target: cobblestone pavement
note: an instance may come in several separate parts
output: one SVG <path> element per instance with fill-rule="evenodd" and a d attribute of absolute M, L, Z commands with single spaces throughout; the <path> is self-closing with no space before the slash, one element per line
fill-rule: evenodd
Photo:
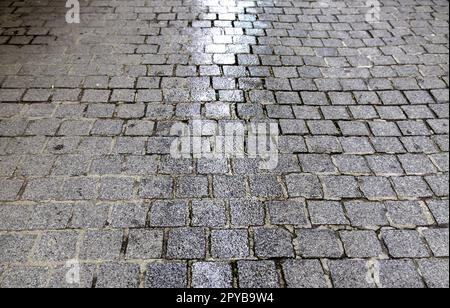
<path fill-rule="evenodd" d="M 81 0 L 81 24 L 66 24 L 65 0 L 20 1 L 0 0 L 0 287 L 449 287 L 449 91 L 448 0 L 381 0 L 380 22 L 367 22 L 365 1 L 349 0 L 312 1 L 144 0 L 125 1 Z M 177 122 L 191 123 L 195 118 L 215 123 L 277 122 L 281 131 L 279 165 L 274 171 L 260 170 L 253 159 L 174 159 L 168 153 L 175 136 L 169 130 Z M 79 284 L 75 271 L 80 268 Z"/>

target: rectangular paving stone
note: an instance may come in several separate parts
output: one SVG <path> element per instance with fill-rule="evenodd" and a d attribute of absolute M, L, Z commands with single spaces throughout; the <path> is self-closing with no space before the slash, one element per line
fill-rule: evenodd
<path fill-rule="evenodd" d="M 223 227 L 226 225 L 227 221 L 226 207 L 223 201 L 213 200 L 194 200 L 192 203 L 192 225 L 199 227 Z M 173 215 L 170 211 L 171 220 Z"/>
<path fill-rule="evenodd" d="M 420 236 L 418 232 L 413 230 L 384 230 L 382 234 L 383 239 L 388 249 L 390 254 L 395 258 L 414 258 L 429 257 L 430 255 L 426 246 L 423 240 Z"/>
<path fill-rule="evenodd" d="M 382 255 L 383 253 L 382 247 L 377 235 L 374 231 L 341 231 L 339 234 L 341 239 L 343 243 L 346 254 L 349 258 L 376 258 Z"/>
<path fill-rule="evenodd" d="M 426 283 L 429 288 L 448 288 L 449 284 L 449 264 L 448 260 L 442 259 L 423 259 L 418 261 L 420 270 L 424 278 Z"/>
<path fill-rule="evenodd" d="M 305 226 L 309 225 L 309 221 L 306 212 L 306 208 L 305 203 L 300 200 L 292 200 L 288 201 L 274 201 L 267 203 L 268 213 L 269 211 L 270 219 L 271 223 L 275 225 L 286 225 Z"/>
<path fill-rule="evenodd" d="M 139 190 L 139 196 L 142 198 L 152 199 L 153 198 L 159 198 L 168 199 L 172 196 L 173 192 L 173 179 L 169 176 L 155 176 L 148 178 L 144 178 L 141 182 Z"/>
<path fill-rule="evenodd" d="M 249 257 L 249 246 L 248 231 L 245 229 L 235 229 L 231 230 L 213 230 L 211 234 L 211 251 L 213 258 L 222 259 L 230 259 L 245 258 Z"/>
<path fill-rule="evenodd" d="M 126 259 L 157 259 L 162 258 L 163 246 L 163 230 L 143 230 L 137 229 L 135 230 L 130 230 L 128 237 L 128 244 L 126 254 Z"/>
<path fill-rule="evenodd" d="M 260 226 L 264 224 L 265 216 L 265 212 L 264 207 L 262 203 L 256 200 L 250 199 L 242 199 L 238 200 L 230 200 L 231 224 L 234 226 L 244 227 L 253 226 Z"/>
<path fill-rule="evenodd" d="M 101 179 L 99 195 L 100 199 L 105 200 L 128 200 L 132 198 L 134 194 L 134 190 L 135 180 L 131 178 L 106 177 L 106 178 Z"/>
<path fill-rule="evenodd" d="M 386 208 L 383 203 L 375 202 L 353 201 L 348 201 L 343 203 L 352 226 L 359 227 L 366 227 L 364 228 L 372 227 L 385 226 L 390 225 L 386 216 L 387 212 Z"/>
<path fill-rule="evenodd" d="M 325 198 L 329 199 L 338 200 L 344 198 L 357 198 L 361 197 L 361 193 L 357 181 L 354 177 L 348 176 L 324 176 L 320 178 L 323 182 L 323 186 Z"/>
<path fill-rule="evenodd" d="M 114 228 L 134 228 L 145 227 L 147 215 L 149 211 L 149 205 L 145 204 L 135 203 L 124 203 L 126 204 L 114 205 L 111 206 L 111 210 L 109 224 Z"/>
<path fill-rule="evenodd" d="M 150 263 L 147 267 L 145 279 L 145 288 L 187 288 L 187 274 L 188 268 L 186 262 L 158 262 L 156 263 Z"/>
<path fill-rule="evenodd" d="M 186 176 L 178 178 L 177 182 L 176 191 L 176 195 L 181 198 L 200 198 L 208 196 L 209 191 L 208 186 L 208 178 L 201 176 Z"/>
<path fill-rule="evenodd" d="M 204 228 L 177 228 L 169 230 L 169 233 L 167 247 L 167 259 L 201 259 L 205 258 L 206 250 L 206 234 Z"/>
<path fill-rule="evenodd" d="M 284 229 L 280 228 L 255 228 L 254 232 L 255 254 L 260 258 L 271 258 L 294 257 L 293 241 L 292 234 Z"/>
<path fill-rule="evenodd" d="M 286 181 L 287 185 L 288 193 L 290 197 L 295 197 L 316 198 L 323 198 L 322 187 L 317 176 L 310 174 L 292 174 L 287 176 L 286 177 Z"/>
<path fill-rule="evenodd" d="M 274 261 L 238 261 L 239 285 L 240 288 L 279 288 L 279 280 L 278 275 Z"/>
<path fill-rule="evenodd" d="M 192 267 L 192 288 L 231 288 L 232 284 L 232 274 L 231 265 L 225 262 L 195 262 Z"/>
<path fill-rule="evenodd" d="M 308 203 L 308 209 L 312 225 L 345 225 L 349 224 L 349 222 L 345 215 L 344 210 L 342 206 L 339 202 L 327 201 L 311 201 L 306 202 Z"/>
<path fill-rule="evenodd" d="M 140 279 L 140 269 L 139 265 L 126 263 L 104 263 L 99 266 L 96 277 L 97 279 L 96 284 L 96 288 L 104 289 L 108 288 L 110 289 L 121 288 L 138 288 Z"/>
<path fill-rule="evenodd" d="M 329 262 L 330 269 L 334 287 L 337 288 L 375 288 L 375 283 L 368 281 L 367 277 L 369 272 L 365 261 L 353 260 L 335 260 Z"/>
<path fill-rule="evenodd" d="M 319 288 L 323 289 L 328 287 L 325 277 L 325 274 L 322 266 L 319 260 L 288 260 L 283 262 L 282 266 L 288 288 Z"/>
<path fill-rule="evenodd" d="M 437 257 L 449 257 L 449 229 L 427 229 L 422 231 L 423 234 L 429 246 L 433 253 Z"/>
<path fill-rule="evenodd" d="M 123 238 L 122 231 L 88 231 L 84 236 L 80 252 L 80 258 L 83 260 L 118 260 L 121 251 Z"/>
<path fill-rule="evenodd" d="M 149 213 L 150 217 L 150 226 L 155 227 L 181 227 L 186 226 L 187 222 L 188 214 L 188 208 L 186 202 L 180 201 L 155 201 L 152 205 Z"/>
<path fill-rule="evenodd" d="M 385 260 L 379 262 L 380 278 L 381 286 L 384 288 L 423 288 L 424 284 L 419 274 L 418 273 L 414 264 L 411 260 Z"/>
<path fill-rule="evenodd" d="M 0 236 L 0 241 L 2 248 L 0 255 L 0 262 L 3 264 L 7 263 L 26 262 L 28 257 L 29 256 L 34 245 L 37 235 L 17 234 L 4 234 Z"/>
<path fill-rule="evenodd" d="M 9 289 L 18 288 L 46 288 L 50 270 L 48 267 L 26 266 L 13 266 L 6 270 L 2 277 L 1 287 Z"/>
<path fill-rule="evenodd" d="M 54 232 L 45 232 L 42 236 L 38 241 L 36 250 L 33 255 L 33 260 L 44 262 L 47 261 L 66 261 L 74 258 L 76 253 L 76 249 L 79 236 L 78 232 L 72 231 L 58 231 Z"/>
<path fill-rule="evenodd" d="M 388 217 L 392 225 L 397 226 L 405 227 L 406 226 L 412 227 L 429 225 L 430 223 L 428 218 L 424 209 L 425 206 L 416 201 L 393 201 L 386 203 Z"/>
<path fill-rule="evenodd" d="M 447 200 L 431 200 L 427 201 L 428 208 L 429 208 L 434 218 L 439 225 L 442 225 L 449 224 L 449 201 Z"/>

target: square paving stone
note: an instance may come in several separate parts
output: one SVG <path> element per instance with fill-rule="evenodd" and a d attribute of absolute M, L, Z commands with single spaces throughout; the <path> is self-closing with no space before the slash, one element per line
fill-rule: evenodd
<path fill-rule="evenodd" d="M 250 184 L 251 192 L 252 196 L 256 197 L 269 198 L 282 197 L 283 193 L 281 185 L 278 181 L 277 176 L 267 175 L 258 175 L 250 177 Z"/>
<path fill-rule="evenodd" d="M 224 227 L 227 221 L 226 209 L 225 205 L 223 201 L 209 200 L 196 200 L 192 202 L 192 225 L 200 227 Z"/>
<path fill-rule="evenodd" d="M 418 261 L 420 270 L 424 278 L 426 283 L 429 288 L 449 288 L 449 264 L 448 260 L 442 259 L 423 259 Z"/>
<path fill-rule="evenodd" d="M 199 176 L 185 176 L 181 177 L 177 180 L 176 195 L 181 198 L 200 198 L 208 196 L 209 190 L 208 186 L 208 181 L 207 177 Z"/>
<path fill-rule="evenodd" d="M 0 179 L 0 185 L 2 188 L 0 192 L 0 201 L 12 201 L 16 200 L 23 184 L 23 180 L 9 179 L 2 179 L 4 178 Z"/>
<path fill-rule="evenodd" d="M 163 246 L 163 230 L 140 230 L 136 229 L 134 230 L 130 230 L 127 249 L 126 254 L 126 259 L 158 259 L 162 258 Z"/>
<path fill-rule="evenodd" d="M 369 274 L 369 270 L 365 261 L 351 260 L 336 260 L 334 261 L 330 261 L 329 264 L 331 275 L 333 281 L 334 287 L 339 288 L 374 288 L 375 284 L 370 282 L 367 278 Z"/>
<path fill-rule="evenodd" d="M 334 231 L 324 229 L 308 230 L 304 230 L 301 229 L 297 230 L 298 238 L 298 242 L 300 246 L 300 253 L 302 257 L 309 258 L 341 258 L 344 252 L 342 245 Z"/>
<path fill-rule="evenodd" d="M 88 203 L 81 203 L 73 206 L 73 212 L 70 227 L 75 228 L 81 229 L 86 228 L 96 228 L 101 229 L 106 225 L 108 217 L 110 206 L 108 205 L 96 205 Z"/>
<path fill-rule="evenodd" d="M 193 264 L 192 271 L 192 288 L 232 288 L 232 272 L 231 265 L 227 263 L 223 262 L 197 262 Z"/>
<path fill-rule="evenodd" d="M 393 199 L 397 199 L 397 195 L 393 189 L 391 183 L 388 178 L 382 177 L 367 176 L 358 178 L 360 185 L 361 190 L 366 198 L 370 200 L 380 200 Z"/>
<path fill-rule="evenodd" d="M 3 273 L 2 278 L 1 287 L 6 289 L 21 288 L 43 288 L 47 287 L 47 283 L 49 275 L 50 270 L 48 267 L 26 266 L 14 266 L 9 268 Z"/>
<path fill-rule="evenodd" d="M 80 256 L 83 260 L 117 260 L 119 257 L 122 245 L 122 231 L 88 231 L 85 235 L 83 240 L 81 249 Z"/>
<path fill-rule="evenodd" d="M 263 225 L 265 220 L 265 212 L 263 204 L 257 200 L 247 199 L 242 199 L 238 200 L 230 200 L 231 224 L 234 226 L 240 227 L 259 226 Z"/>
<path fill-rule="evenodd" d="M 430 257 L 430 254 L 423 240 L 418 232 L 413 230 L 386 230 L 382 232 L 382 236 L 390 254 L 395 258 L 415 258 Z"/>
<path fill-rule="evenodd" d="M 100 194 L 100 198 L 104 200 L 128 200 L 132 198 L 134 194 L 134 188 L 135 182 L 133 178 L 118 178 L 108 177 L 101 180 Z"/>
<path fill-rule="evenodd" d="M 328 288 L 327 283 L 325 279 L 325 274 L 322 266 L 319 260 L 286 260 L 282 265 L 283 271 L 285 276 L 286 282 L 288 288 Z"/>
<path fill-rule="evenodd" d="M 351 258 L 374 258 L 378 257 L 383 253 L 380 241 L 378 239 L 377 234 L 373 231 L 341 231 L 340 236 L 343 242 L 345 251 L 347 256 Z"/>
<path fill-rule="evenodd" d="M 214 258 L 223 259 L 245 258 L 249 257 L 249 246 L 248 231 L 245 229 L 235 229 L 233 230 L 213 230 L 211 234 L 212 255 Z"/>
<path fill-rule="evenodd" d="M 138 288 L 140 279 L 140 269 L 139 265 L 124 263 L 106 263 L 100 265 L 98 269 L 96 287 L 101 289 L 106 288 L 110 289 L 123 288 Z"/>
<path fill-rule="evenodd" d="M 74 258 L 76 253 L 76 248 L 79 236 L 78 232 L 70 231 L 57 231 L 55 232 L 47 232 L 43 234 L 38 243 L 36 251 L 33 256 L 33 259 L 37 261 L 65 261 Z"/>
<path fill-rule="evenodd" d="M 37 237 L 36 235 L 18 234 L 4 234 L 0 236 L 0 245 L 2 248 L 0 252 L 0 263 L 4 264 L 5 263 L 23 262 L 27 261 L 29 255 L 33 247 L 35 241 Z"/>
<path fill-rule="evenodd" d="M 427 184 L 421 177 L 415 176 L 408 176 L 406 177 L 399 177 L 391 178 L 394 184 L 394 188 L 401 199 L 415 199 L 419 198 L 432 197 L 433 195 Z"/>
<path fill-rule="evenodd" d="M 427 201 L 428 206 L 438 224 L 441 225 L 449 224 L 449 201 L 447 200 L 429 200 L 431 201 Z"/>
<path fill-rule="evenodd" d="M 179 227 L 186 226 L 187 222 L 188 214 L 188 207 L 185 201 L 155 201 L 151 207 L 150 214 L 150 226 L 155 227 Z"/>
<path fill-rule="evenodd" d="M 322 198 L 323 196 L 322 191 L 322 187 L 317 176 L 310 174 L 293 174 L 286 176 L 286 180 L 288 191 L 290 197 L 318 198 Z"/>
<path fill-rule="evenodd" d="M 258 257 L 263 258 L 275 258 L 290 257 L 294 257 L 293 237 L 288 231 L 282 228 L 255 228 L 254 232 L 255 252 Z"/>
<path fill-rule="evenodd" d="M 173 191 L 173 181 L 172 177 L 168 176 L 153 176 L 155 177 L 145 178 L 141 181 L 141 185 L 139 191 L 139 197 L 149 199 L 157 198 L 168 199 L 172 197 Z"/>
<path fill-rule="evenodd" d="M 314 225 L 348 225 L 349 222 L 345 215 L 342 205 L 338 202 L 328 201 L 308 201 L 308 208 L 311 219 L 311 223 Z"/>
<path fill-rule="evenodd" d="M 110 221 L 110 225 L 115 228 L 132 228 L 145 227 L 146 222 L 146 218 L 149 211 L 149 207 L 147 204 L 133 203 L 128 203 L 124 204 L 116 204 L 111 207 Z"/>
<path fill-rule="evenodd" d="M 334 199 L 334 200 L 338 199 L 347 198 L 357 198 L 361 197 L 361 192 L 360 192 L 358 183 L 354 177 L 348 176 L 322 176 L 324 191 L 325 198 L 330 199 Z"/>
<path fill-rule="evenodd" d="M 344 205 L 349 219 L 352 226 L 357 227 L 365 227 L 363 228 L 382 226 L 388 226 L 389 224 L 386 214 L 387 213 L 386 208 L 382 203 L 374 202 L 369 202 L 351 201 L 349 202 L 345 202 Z"/>
<path fill-rule="evenodd" d="M 422 231 L 423 234 L 429 246 L 433 253 L 437 257 L 449 257 L 449 229 L 427 229 Z"/>
<path fill-rule="evenodd" d="M 187 264 L 183 262 L 167 262 L 161 263 L 150 263 L 147 267 L 145 279 L 145 288 L 187 288 L 187 270 L 188 272 Z"/>
<path fill-rule="evenodd" d="M 50 288 L 59 289 L 63 288 L 68 289 L 87 288 L 91 288 L 93 283 L 95 268 L 97 266 L 90 264 L 79 264 L 79 280 L 75 275 L 71 276 L 70 270 L 75 268 L 76 264 L 74 262 L 73 267 L 69 262 L 68 265 L 65 264 L 57 267 L 52 273 L 50 279 L 48 287 Z"/>
<path fill-rule="evenodd" d="M 242 198 L 246 196 L 246 179 L 242 176 L 214 176 L 213 182 L 214 196 L 218 198 Z"/>
<path fill-rule="evenodd" d="M 424 286 L 423 282 L 415 267 L 414 263 L 410 260 L 383 260 L 385 261 L 380 261 L 379 266 L 380 280 L 382 288 L 423 288 Z"/>
<path fill-rule="evenodd" d="M 206 249 L 206 236 L 204 228 L 178 228 L 176 229 L 171 229 L 169 232 L 167 251 L 167 259 L 201 259 L 205 257 Z"/>
<path fill-rule="evenodd" d="M 239 285 L 240 288 L 279 288 L 279 280 L 278 275 L 274 261 L 238 261 Z"/>
<path fill-rule="evenodd" d="M 271 223 L 275 225 L 286 225 L 305 226 L 309 225 L 305 203 L 300 200 L 291 200 L 289 201 L 275 201 L 267 203 L 267 207 L 269 212 L 270 218 Z"/>
<path fill-rule="evenodd" d="M 390 221 L 392 225 L 397 226 L 409 227 L 422 226 L 429 225 L 429 222 L 425 214 L 424 209 L 419 202 L 413 201 L 406 201 L 402 202 L 400 201 L 394 202 L 387 202 L 386 205 L 388 213 L 387 214 Z"/>

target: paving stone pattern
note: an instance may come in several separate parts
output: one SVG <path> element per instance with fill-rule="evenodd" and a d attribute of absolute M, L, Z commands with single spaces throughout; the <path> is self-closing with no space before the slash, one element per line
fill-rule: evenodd
<path fill-rule="evenodd" d="M 449 212 L 448 189 L 449 155 L 448 0 L 381 0 L 380 22 L 367 23 L 365 1 L 351 0 L 316 1 L 310 0 L 253 1 L 235 0 L 81 0 L 81 24 L 66 24 L 65 0 L 20 1 L 0 0 L 0 287 L 289 287 L 449 287 Z M 259 170 L 254 160 L 233 158 L 217 161 L 201 159 L 173 159 L 169 154 L 174 135 L 169 132 L 174 123 L 189 123 L 196 118 L 215 123 L 271 121 L 280 124 L 280 165 L 273 171 Z M 68 283 L 66 261 L 74 259 L 80 261 L 80 282 Z"/>

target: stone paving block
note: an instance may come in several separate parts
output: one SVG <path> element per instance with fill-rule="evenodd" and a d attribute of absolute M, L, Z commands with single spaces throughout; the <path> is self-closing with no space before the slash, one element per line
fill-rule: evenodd
<path fill-rule="evenodd" d="M 411 260 L 385 260 L 379 262 L 380 278 L 381 286 L 384 288 L 423 288 L 424 286 L 423 282 L 416 269 L 415 266 Z"/>
<path fill-rule="evenodd" d="M 241 198 L 246 196 L 246 182 L 243 176 L 214 176 L 213 181 L 213 186 L 214 196 L 220 198 Z"/>
<path fill-rule="evenodd" d="M 37 261 L 64 261 L 69 260 L 74 258 L 76 253 L 76 248 L 79 236 L 78 232 L 70 231 L 57 231 L 55 232 L 45 232 L 42 236 L 38 241 L 36 250 L 32 258 Z"/>
<path fill-rule="evenodd" d="M 79 176 L 87 174 L 91 162 L 91 158 L 86 156 L 80 155 L 69 155 L 65 156 L 61 156 L 57 159 L 53 168 L 52 174 L 58 176 Z"/>
<path fill-rule="evenodd" d="M 267 198 L 271 198 L 282 197 L 283 193 L 281 185 L 278 181 L 277 176 L 268 175 L 256 175 L 250 177 L 250 188 L 252 196 L 257 197 Z"/>
<path fill-rule="evenodd" d="M 79 281 L 76 281 L 79 279 L 67 279 L 68 275 L 70 278 L 70 273 L 68 273 L 71 268 L 70 266 L 57 266 L 55 270 L 53 270 L 49 281 L 48 287 L 53 289 L 59 289 L 63 288 L 68 289 L 91 288 L 93 283 L 95 269 L 95 265 L 89 264 L 80 264 Z"/>
<path fill-rule="evenodd" d="M 134 228 L 145 227 L 146 223 L 146 218 L 149 211 L 149 207 L 147 204 L 131 203 L 124 203 L 126 204 L 113 205 L 111 208 L 110 219 L 109 224 L 114 228 Z"/>
<path fill-rule="evenodd" d="M 294 257 L 293 241 L 293 237 L 291 233 L 286 230 L 282 228 L 255 228 L 254 231 L 255 253 L 259 258 L 269 258 Z"/>
<path fill-rule="evenodd" d="M 354 177 L 348 176 L 325 176 L 320 178 L 323 182 L 323 186 L 325 198 L 330 199 L 354 198 L 358 198 L 361 197 L 361 193 L 357 181 Z"/>
<path fill-rule="evenodd" d="M 346 174 L 361 175 L 370 174 L 370 170 L 367 162 L 363 156 L 355 155 L 337 155 L 332 157 L 333 161 L 337 168 L 341 173 Z"/>
<path fill-rule="evenodd" d="M 192 223 L 194 226 L 205 227 L 224 227 L 227 221 L 226 210 L 225 204 L 221 201 L 209 200 L 196 200 L 192 202 Z M 171 218 L 173 215 L 171 212 Z"/>
<path fill-rule="evenodd" d="M 448 260 L 442 259 L 423 259 L 418 261 L 420 271 L 425 280 L 425 282 L 429 288 L 449 288 L 449 264 Z"/>
<path fill-rule="evenodd" d="M 449 181 L 449 177 L 448 174 L 443 174 L 445 175 L 441 175 L 427 176 L 425 179 L 428 184 L 435 195 L 439 197 L 445 197 L 449 195 L 449 189 L 448 185 Z"/>
<path fill-rule="evenodd" d="M 432 192 L 425 181 L 421 177 L 415 176 L 409 176 L 407 177 L 398 177 L 392 178 L 393 184 L 399 198 L 404 199 L 412 199 L 428 197 L 432 197 Z"/>
<path fill-rule="evenodd" d="M 145 279 L 145 288 L 187 288 L 187 272 L 188 270 L 186 262 L 167 262 L 161 263 L 150 263 L 147 267 Z"/>
<path fill-rule="evenodd" d="M 288 193 L 290 197 L 295 197 L 316 198 L 320 198 L 323 196 L 322 189 L 321 185 L 317 176 L 310 174 L 293 174 L 286 176 L 286 181 L 287 185 Z"/>
<path fill-rule="evenodd" d="M 179 228 L 175 229 L 170 229 L 167 246 L 167 259 L 201 259 L 205 257 L 206 251 L 206 234 L 204 228 Z"/>
<path fill-rule="evenodd" d="M 361 190 L 366 198 L 370 200 L 375 200 L 396 199 L 397 195 L 393 189 L 391 183 L 388 178 L 380 177 L 367 176 L 358 178 L 360 185 Z"/>
<path fill-rule="evenodd" d="M 423 234 L 429 246 L 433 253 L 437 257 L 449 257 L 449 229 L 427 229 L 422 231 Z"/>
<path fill-rule="evenodd" d="M 343 242 L 345 251 L 347 256 L 351 258 L 376 258 L 382 255 L 383 251 L 379 240 L 376 233 L 372 231 L 340 231 L 340 237 Z"/>
<path fill-rule="evenodd" d="M 232 272 L 230 264 L 223 262 L 195 262 L 192 267 L 192 288 L 231 288 L 232 284 Z"/>
<path fill-rule="evenodd" d="M 339 202 L 327 201 L 308 201 L 308 209 L 311 219 L 311 223 L 314 225 L 345 225 L 349 224 L 349 222 L 345 215 L 344 210 L 342 206 Z"/>
<path fill-rule="evenodd" d="M 136 229 L 134 230 L 130 230 L 128 237 L 128 244 L 126 254 L 126 259 L 158 259 L 162 258 L 163 246 L 163 230 L 146 230 Z"/>
<path fill-rule="evenodd" d="M 139 196 L 142 198 L 152 199 L 153 198 L 162 198 L 167 199 L 172 197 L 173 191 L 173 179 L 169 176 L 156 176 L 148 178 L 144 178 L 141 183 L 139 190 Z"/>
<path fill-rule="evenodd" d="M 80 254 L 80 258 L 83 260 L 118 260 L 121 251 L 123 235 L 122 236 L 122 231 L 108 231 L 88 231 L 84 236 L 81 247 Z"/>
<path fill-rule="evenodd" d="M 6 289 L 21 288 L 43 288 L 47 287 L 47 282 L 49 274 L 49 267 L 25 266 L 13 266 L 6 270 L 2 277 L 1 287 Z"/>
<path fill-rule="evenodd" d="M 96 205 L 88 203 L 81 203 L 73 206 L 73 213 L 71 218 L 70 225 L 73 228 L 77 228 L 81 229 L 86 228 L 96 228 L 101 229 L 106 225 L 108 217 L 110 206 L 102 204 Z"/>
<path fill-rule="evenodd" d="M 279 281 L 278 274 L 276 268 L 275 263 L 271 261 L 238 261 L 239 285 L 240 288 L 279 288 Z"/>
<path fill-rule="evenodd" d="M 429 225 L 429 222 L 427 218 L 426 213 L 423 206 L 418 202 L 414 201 L 403 201 L 405 202 L 398 201 L 386 202 L 386 204 L 388 217 L 392 225 L 397 226 L 420 226 Z"/>
<path fill-rule="evenodd" d="M 186 226 L 188 214 L 188 210 L 186 202 L 180 201 L 155 201 L 151 207 L 150 212 L 150 225 L 154 227 L 179 227 Z"/>
<path fill-rule="evenodd" d="M 427 201 L 428 208 L 429 208 L 436 221 L 439 225 L 442 225 L 449 224 L 449 201 L 447 200 L 431 200 Z"/>
<path fill-rule="evenodd" d="M 62 180 L 57 179 L 53 178 L 38 178 L 29 180 L 22 196 L 22 200 L 34 200 L 32 201 L 41 200 L 56 200 L 59 196 L 60 188 L 62 184 Z M 13 181 L 14 185 L 13 188 L 15 187 L 17 191 L 19 190 L 17 181 Z M 14 198 L 8 190 L 4 190 L 6 191 L 1 194 L 5 194 L 7 191 L 9 195 L 9 199 Z M 5 187 L 6 184 L 2 186 Z"/>
<path fill-rule="evenodd" d="M 264 206 L 259 201 L 250 199 L 242 199 L 238 200 L 230 200 L 231 224 L 234 226 L 246 227 L 251 226 L 259 226 L 264 224 L 265 217 L 265 213 Z"/>
<path fill-rule="evenodd" d="M 60 200 L 91 200 L 97 197 L 97 180 L 93 178 L 85 177 L 73 177 L 65 180 L 60 190 L 59 197 Z"/>
<path fill-rule="evenodd" d="M 132 198 L 134 194 L 134 187 L 135 183 L 134 179 L 130 178 L 122 178 L 108 177 L 102 179 L 100 188 L 99 197 L 103 200 L 128 200 Z"/>
<path fill-rule="evenodd" d="M 399 162 L 396 157 L 397 156 L 391 155 L 372 155 L 367 157 L 368 163 L 372 171 L 377 175 L 383 175 L 387 176 L 392 175 L 400 175 L 405 174 Z"/>
<path fill-rule="evenodd" d="M 0 181 L 0 185 L 2 189 L 0 193 L 0 201 L 12 201 L 16 200 L 21 189 L 23 185 L 23 181 L 14 179 L 7 179 L 1 178 Z"/>
<path fill-rule="evenodd" d="M 5 263 L 26 262 L 28 257 L 30 254 L 34 244 L 37 237 L 36 235 L 18 234 L 4 234 L 0 236 L 0 243 L 2 247 L 0 254 L 0 262 L 4 264 Z"/>
<path fill-rule="evenodd" d="M 213 230 L 211 234 L 211 251 L 213 258 L 222 259 L 230 259 L 245 258 L 249 257 L 249 246 L 248 231 L 245 229 L 236 229 L 232 230 Z"/>
<path fill-rule="evenodd" d="M 306 207 L 304 202 L 300 200 L 291 200 L 289 201 L 274 201 L 267 203 L 268 213 L 269 211 L 270 219 L 271 223 L 275 225 L 284 225 L 307 226 L 309 222 L 306 212 Z"/>
<path fill-rule="evenodd" d="M 320 154 L 306 154 L 304 155 L 299 155 L 300 166 L 301 166 L 303 171 L 309 173 L 317 174 L 318 173 L 335 173 L 336 171 L 335 167 L 332 162 L 330 155 Z"/>
<path fill-rule="evenodd" d="M 100 265 L 97 272 L 97 277 L 96 288 L 102 289 L 106 288 L 110 289 L 123 288 L 139 288 L 140 273 L 140 269 L 139 265 L 124 263 L 106 263 Z"/>
<path fill-rule="evenodd" d="M 337 260 L 331 261 L 329 263 L 333 284 L 335 288 L 374 288 L 375 284 L 367 279 L 369 271 L 367 265 L 365 261 L 351 260 Z"/>
<path fill-rule="evenodd" d="M 185 177 L 181 177 L 177 179 L 176 194 L 177 196 L 183 198 L 200 198 L 208 196 L 209 191 L 208 186 L 208 180 L 206 177 L 198 176 L 187 176 Z"/>
<path fill-rule="evenodd" d="M 297 232 L 298 238 L 298 242 L 300 246 L 300 252 L 301 256 L 308 258 L 340 258 L 344 253 L 342 245 L 335 232 L 333 231 L 324 229 L 324 230 L 319 229 L 315 230 L 308 230 L 298 229 Z"/>
<path fill-rule="evenodd" d="M 388 218 L 387 220 L 386 213 L 387 213 L 384 204 L 376 202 L 350 201 L 343 203 L 352 226 L 359 227 L 370 227 L 385 226 L 389 225 Z"/>
<path fill-rule="evenodd" d="M 388 249 L 390 254 L 395 258 L 413 258 L 430 257 L 430 254 L 424 242 L 417 231 L 411 230 L 384 230 L 382 234 L 383 239 Z"/>
<path fill-rule="evenodd" d="M 319 260 L 286 260 L 282 266 L 288 288 L 328 288 L 327 283 L 325 279 L 325 274 L 322 266 Z"/>

